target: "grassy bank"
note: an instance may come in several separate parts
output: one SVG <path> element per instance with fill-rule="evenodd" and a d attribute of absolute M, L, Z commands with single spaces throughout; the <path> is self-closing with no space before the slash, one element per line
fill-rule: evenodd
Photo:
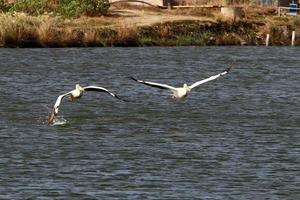
<path fill-rule="evenodd" d="M 179 11 L 172 11 L 175 13 L 168 13 L 168 17 L 173 20 L 143 25 L 132 23 L 125 23 L 127 16 L 120 16 L 111 14 L 105 17 L 84 17 L 69 19 L 51 15 L 46 15 L 32 16 L 22 13 L 12 13 L 0 14 L 0 47 L 75 47 L 98 46 L 167 46 L 190 45 L 264 45 L 266 33 L 269 33 L 271 37 L 271 45 L 290 45 L 291 31 L 299 29 L 300 22 L 299 18 L 277 17 L 272 14 L 268 16 L 267 14 L 249 11 L 246 18 L 238 20 L 223 20 L 220 16 L 216 15 L 200 20 L 196 18 L 181 20 L 175 18 Z M 204 15 L 202 11 L 200 14 L 194 9 L 180 13 L 192 16 Z M 300 45 L 300 32 L 296 31 L 296 45 Z M 157 17 L 164 14 L 160 12 L 157 12 Z"/>

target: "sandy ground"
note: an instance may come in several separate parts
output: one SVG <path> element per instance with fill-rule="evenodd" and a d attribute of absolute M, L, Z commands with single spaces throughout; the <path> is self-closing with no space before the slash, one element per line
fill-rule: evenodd
<path fill-rule="evenodd" d="M 164 10 L 160 12 L 147 11 L 139 10 L 119 10 L 115 9 L 110 12 L 120 16 L 119 21 L 116 23 L 120 26 L 124 26 L 128 27 L 133 26 L 144 26 L 151 25 L 157 23 L 161 23 L 169 21 L 188 20 L 211 21 L 213 20 L 206 17 L 187 16 L 185 15 L 174 15 L 170 13 L 166 10 Z"/>

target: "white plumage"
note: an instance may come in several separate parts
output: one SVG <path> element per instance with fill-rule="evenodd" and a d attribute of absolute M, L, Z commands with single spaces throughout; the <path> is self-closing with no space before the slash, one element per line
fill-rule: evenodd
<path fill-rule="evenodd" d="M 68 96 L 72 101 L 79 98 L 83 95 L 84 91 L 94 91 L 105 92 L 118 99 L 123 100 L 120 98 L 115 94 L 102 87 L 94 86 L 81 87 L 79 84 L 76 84 L 75 89 L 69 92 L 58 96 L 58 97 L 48 118 L 48 122 L 49 124 L 52 123 L 56 115 L 58 115 L 59 111 L 59 107 L 64 97 Z"/>
<path fill-rule="evenodd" d="M 186 83 L 182 86 L 184 87 L 175 87 L 165 84 L 158 83 L 140 80 L 136 79 L 133 77 L 130 78 L 139 83 L 141 83 L 149 86 L 156 87 L 162 89 L 168 89 L 172 91 L 172 97 L 177 99 L 181 99 L 187 96 L 188 94 L 191 90 L 192 89 L 200 85 L 209 81 L 214 80 L 226 74 L 230 71 L 232 67 L 229 67 L 229 68 L 218 74 L 205 79 L 200 81 L 196 82 L 189 86 Z"/>

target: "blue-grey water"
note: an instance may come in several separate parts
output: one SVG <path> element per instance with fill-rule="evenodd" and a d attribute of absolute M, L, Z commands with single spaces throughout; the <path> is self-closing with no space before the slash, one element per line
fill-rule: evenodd
<path fill-rule="evenodd" d="M 272 47 L 178 47 L 169 48 L 82 48 L 60 49 L 0 49 L 0 199 L 178 199 L 299 199 L 300 192 L 300 48 Z M 132 102 L 121 102 L 104 93 L 88 92 L 79 100 L 71 102 L 66 98 L 61 105 L 59 117 L 67 122 L 63 125 L 49 126 L 45 120 L 58 95 L 72 90 L 77 82 L 83 86 L 94 85 L 105 87 Z M 139 84 L 129 79 L 128 76 L 179 86 L 186 82 L 191 83 L 219 73 L 231 64 L 235 67 L 229 74 L 194 89 L 185 100 L 179 101 L 171 100 L 169 92 Z"/>

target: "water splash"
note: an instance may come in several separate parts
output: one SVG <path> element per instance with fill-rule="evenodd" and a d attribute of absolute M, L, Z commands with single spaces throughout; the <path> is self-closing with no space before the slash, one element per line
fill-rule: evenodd
<path fill-rule="evenodd" d="M 61 116 L 58 117 L 55 117 L 51 125 L 54 126 L 58 126 L 65 125 L 69 122 Z"/>
<path fill-rule="evenodd" d="M 63 118 L 64 117 L 60 115 L 60 116 L 53 117 L 55 118 L 53 119 L 52 123 L 49 125 L 54 126 L 62 126 L 68 124 L 68 121 L 67 120 Z M 44 105 L 42 106 L 48 110 L 51 110 L 51 106 L 50 108 L 49 105 Z M 48 122 L 47 123 L 48 125 Z"/>

